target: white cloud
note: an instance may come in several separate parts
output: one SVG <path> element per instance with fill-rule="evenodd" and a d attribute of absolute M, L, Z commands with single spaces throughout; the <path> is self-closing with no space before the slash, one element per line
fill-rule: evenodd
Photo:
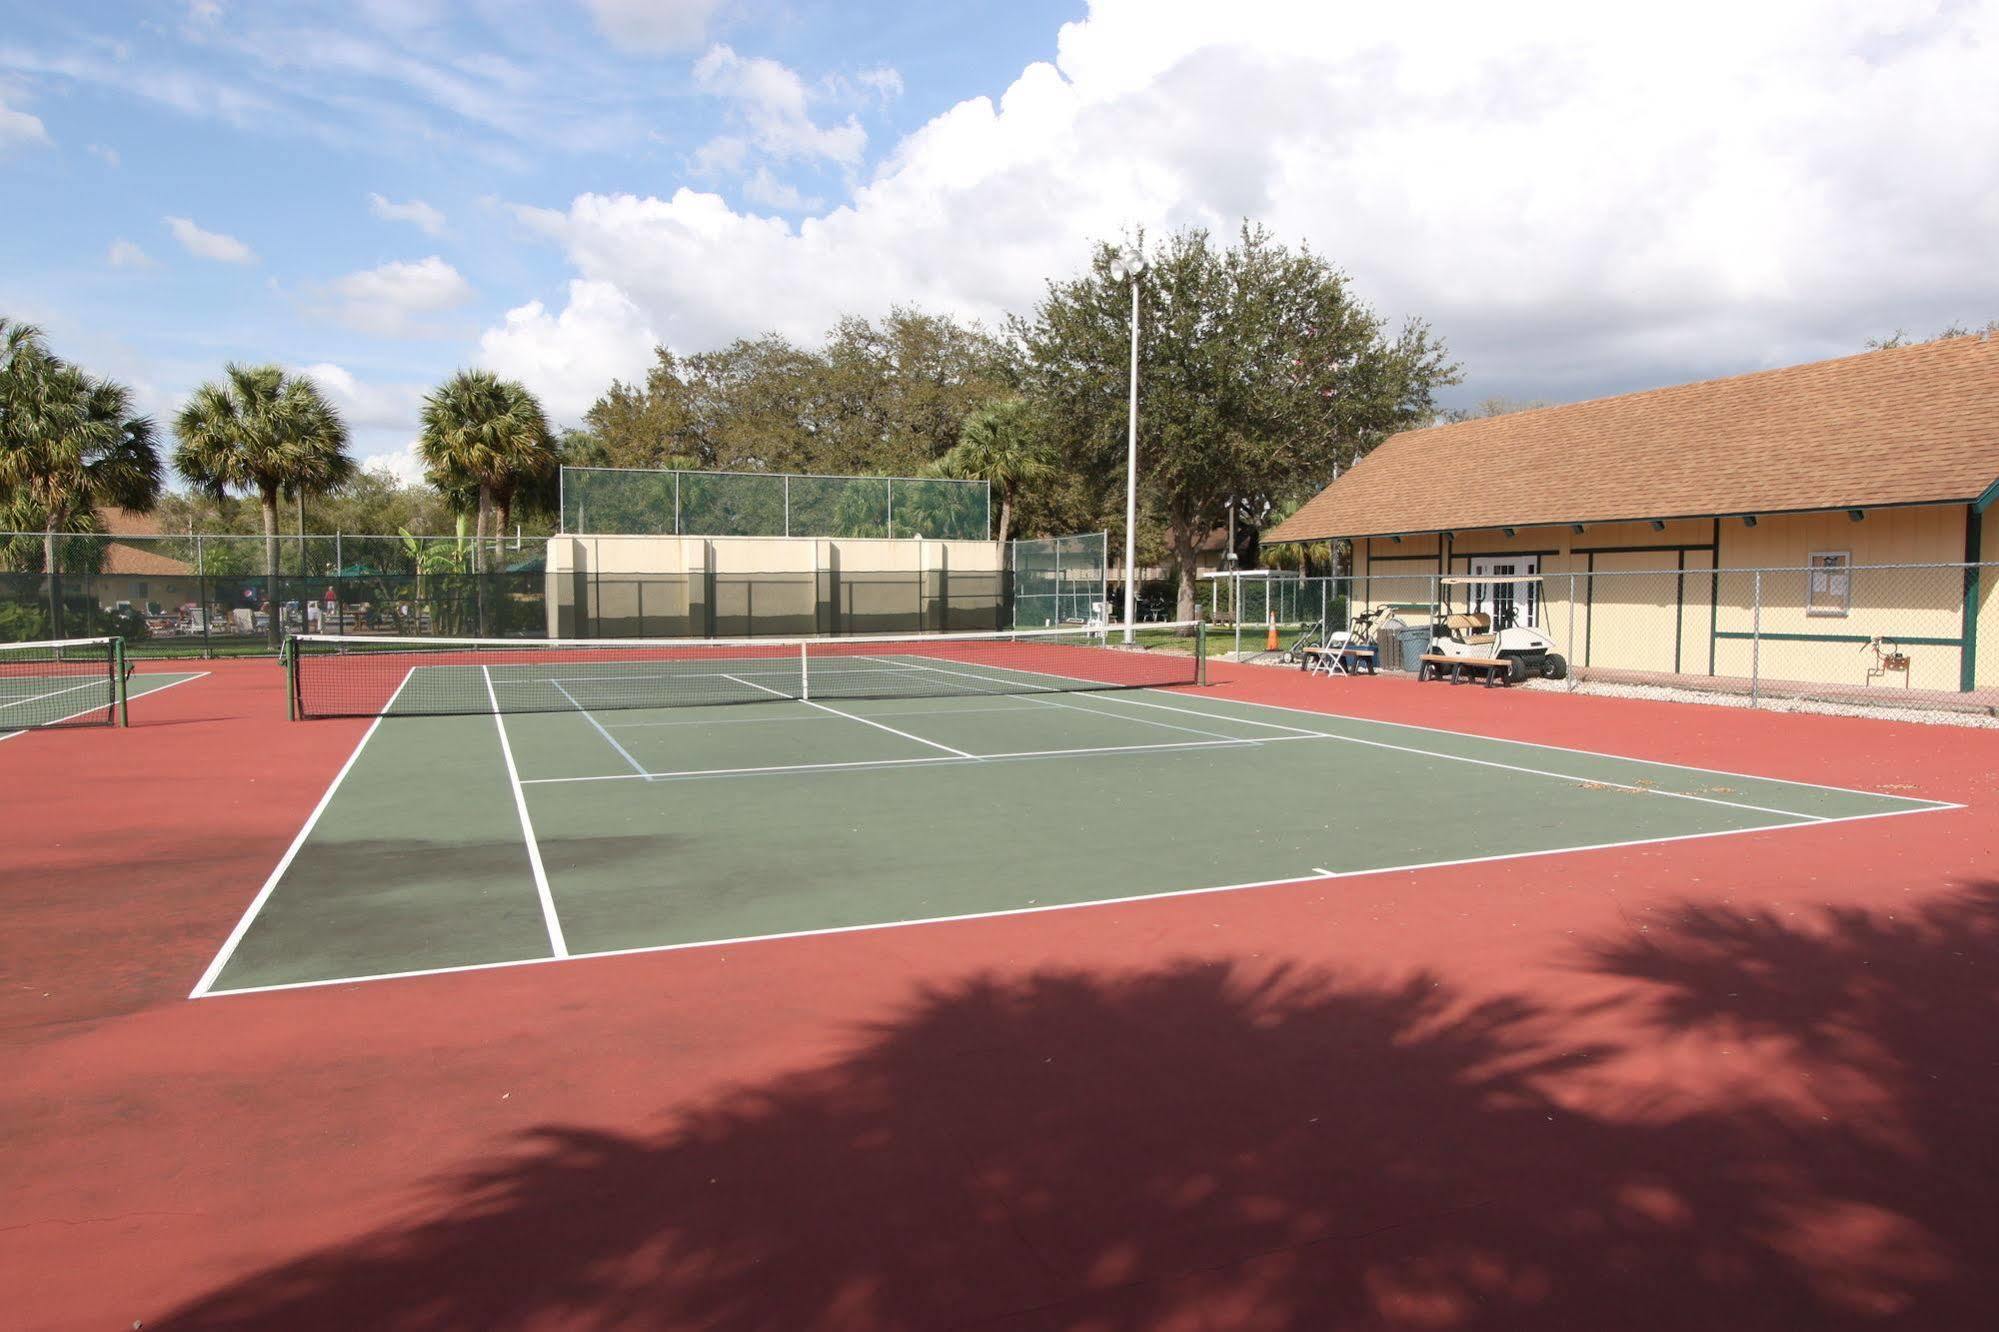
<path fill-rule="evenodd" d="M 154 266 L 154 262 L 138 244 L 123 239 L 117 239 L 112 242 L 107 251 L 107 261 L 112 267 L 133 268 L 148 268 Z"/>
<path fill-rule="evenodd" d="M 186 251 L 195 256 L 221 262 L 240 264 L 252 264 L 258 261 L 249 247 L 241 241 L 228 235 L 204 230 L 187 218 L 169 216 L 163 219 L 174 237 Z"/>
<path fill-rule="evenodd" d="M 352 430 L 394 430 L 413 426 L 426 388 L 410 384 L 374 384 L 363 380 L 341 365 L 329 361 L 291 367 L 311 378 L 342 415 Z"/>
<path fill-rule="evenodd" d="M 324 396 L 339 410 L 350 431 L 353 451 L 364 467 L 384 468 L 405 483 L 422 479 L 423 466 L 414 449 L 425 385 L 402 383 L 378 384 L 363 380 L 338 363 L 322 362 L 291 367 L 315 381 Z"/>
<path fill-rule="evenodd" d="M 600 30 L 618 46 L 649 52 L 693 49 L 705 39 L 721 0 L 585 0 Z"/>
<path fill-rule="evenodd" d="M 121 165 L 122 160 L 120 155 L 116 149 L 102 144 L 93 143 L 86 145 L 86 151 L 114 169 Z"/>
<path fill-rule="evenodd" d="M 186 0 L 185 8 L 189 19 L 198 24 L 208 25 L 218 23 L 223 16 L 223 6 L 219 0 Z"/>
<path fill-rule="evenodd" d="M 18 146 L 48 144 L 50 139 L 44 124 L 37 116 L 8 107 L 4 98 L 0 98 L 0 154 Z"/>
<path fill-rule="evenodd" d="M 742 192 L 745 199 L 772 209 L 788 212 L 808 211 L 820 207 L 822 200 L 804 195 L 789 183 L 777 180 L 766 167 L 760 167 L 755 175 L 743 184 Z"/>
<path fill-rule="evenodd" d="M 427 467 L 418 452 L 418 439 L 411 438 L 399 448 L 365 454 L 360 459 L 361 466 L 368 470 L 384 472 L 403 484 L 412 485 L 424 481 Z"/>
<path fill-rule="evenodd" d="M 422 200 L 413 199 L 406 203 L 394 203 L 378 193 L 370 193 L 370 210 L 374 216 L 385 220 L 411 223 L 428 235 L 435 237 L 443 233 L 446 223 L 444 213 Z"/>
<path fill-rule="evenodd" d="M 1412 312 L 1432 320 L 1471 372 L 1465 395 L 1570 396 L 1852 351 L 1870 333 L 1990 316 L 1999 296 L 1988 240 L 1999 223 L 1999 100 L 1989 96 L 1989 52 L 1999 48 L 1999 5 L 1943 9 L 1912 0 L 1832 8 L 1802 0 L 1751 6 L 1707 0 L 1667 12 L 1557 0 L 1531 10 L 1466 2 L 1448 12 L 1270 0 L 1100 0 L 1060 33 L 1057 62 L 1030 64 L 998 99 L 964 100 L 908 135 L 845 201 L 794 226 L 686 188 L 664 198 L 588 193 L 532 222 L 562 246 L 578 278 L 560 315 L 527 306 L 487 340 L 580 377 L 602 346 L 626 347 L 642 327 L 687 350 L 767 328 L 814 339 L 843 312 L 874 313 L 896 300 L 987 319 L 1032 308 L 1046 279 L 1079 271 L 1094 240 L 1200 224 L 1226 237 L 1248 216 L 1329 256 L 1391 321 Z M 862 142 L 812 125 L 803 86 L 787 69 L 715 47 L 696 69 L 703 86 L 739 101 L 741 153 L 854 161 Z"/>
<path fill-rule="evenodd" d="M 571 281 L 566 308 L 553 317 L 539 300 L 508 311 L 503 325 L 482 334 L 479 361 L 483 366 L 527 384 L 557 421 L 575 423 L 614 379 L 642 381 L 659 338 L 641 309 L 607 281 Z"/>
<path fill-rule="evenodd" d="M 332 304 L 316 308 L 314 312 L 355 330 L 383 336 L 434 336 L 444 331 L 426 323 L 425 319 L 461 306 L 474 294 L 470 283 L 450 264 L 435 255 L 416 261 L 396 261 L 343 276 L 317 289 L 332 298 Z"/>
<path fill-rule="evenodd" d="M 742 57 L 726 44 L 712 47 L 692 68 L 696 86 L 711 94 L 728 99 L 747 130 L 747 143 L 763 154 L 781 160 L 826 160 L 849 166 L 858 163 L 866 142 L 866 133 L 852 117 L 841 125 L 819 126 L 811 117 L 807 87 L 797 73 L 779 62 L 761 57 Z"/>
<path fill-rule="evenodd" d="M 856 77 L 856 82 L 871 90 L 885 103 L 900 97 L 904 91 L 904 82 L 898 70 L 888 66 L 879 66 L 862 71 Z"/>

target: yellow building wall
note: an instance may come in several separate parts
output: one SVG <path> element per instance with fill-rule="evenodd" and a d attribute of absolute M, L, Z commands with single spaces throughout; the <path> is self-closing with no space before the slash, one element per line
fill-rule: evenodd
<path fill-rule="evenodd" d="M 1355 606 L 1421 600 L 1438 570 L 1465 575 L 1475 555 L 1535 556 L 1544 582 L 1537 626 L 1577 665 L 1605 670 L 1749 677 L 1812 683 L 1954 691 L 1960 687 L 1964 576 L 1961 568 L 1869 568 L 1881 565 L 1955 565 L 1964 560 L 1966 508 L 1954 505 L 1871 510 L 1857 523 L 1844 513 L 1762 516 L 1754 528 L 1735 518 L 1588 525 L 1580 534 L 1568 526 L 1467 531 L 1440 538 L 1366 539 L 1355 541 Z M 1999 688 L 1999 570 L 1988 570 L 1979 591 L 1977 686 Z M 1844 553 L 1851 564 L 1847 606 L 1813 605 L 1805 565 L 1818 552 Z M 1909 657 L 1910 671 L 1880 675 L 1871 639 Z M 1984 515 L 1983 558 L 1999 563 L 1999 508 Z"/>
<path fill-rule="evenodd" d="M 1977 627 L 1976 686 L 1981 689 L 1999 689 L 1999 504 L 1983 514 L 1980 555 L 1986 565 L 1981 574 L 1975 621 Z"/>

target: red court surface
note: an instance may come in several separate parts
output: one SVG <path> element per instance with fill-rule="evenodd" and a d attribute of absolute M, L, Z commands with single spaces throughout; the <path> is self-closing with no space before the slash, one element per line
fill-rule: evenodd
<path fill-rule="evenodd" d="M 286 722 L 279 668 L 250 660 L 134 704 L 133 729 L 27 735 L 0 744 L 6 1078 L 0 1082 L 0 1321 L 10 1328 L 452 1328 L 993 1329 L 1986 1328 L 1999 1298 L 1999 733 L 1214 666 L 1229 696 L 1964 804 L 1938 813 L 924 926 L 191 1001 L 185 997 L 361 736 L 365 721 Z M 1200 810 L 1077 810 L 1102 828 L 1107 876 L 1125 839 L 1200 837 Z M 1366 769 L 1329 762 L 1326 800 Z"/>

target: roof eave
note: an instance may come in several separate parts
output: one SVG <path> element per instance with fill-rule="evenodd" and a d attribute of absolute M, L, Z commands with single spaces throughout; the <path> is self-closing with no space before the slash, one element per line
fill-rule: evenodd
<path fill-rule="evenodd" d="M 1710 519 L 1796 515 L 1863 509 L 1892 509 L 1969 504 L 1980 512 L 1999 504 L 1999 478 L 1977 498 L 1957 497 L 1885 502 L 1847 501 L 1796 508 L 1754 508 L 1717 512 L 1560 518 L 1496 523 L 1466 523 L 1443 528 L 1384 530 L 1282 538 L 1274 533 L 1260 538 L 1263 544 L 1277 545 L 1334 540 L 1347 540 L 1440 535 L 1444 533 L 1493 530 L 1505 527 L 1534 528 L 1658 521 L 1668 522 Z"/>

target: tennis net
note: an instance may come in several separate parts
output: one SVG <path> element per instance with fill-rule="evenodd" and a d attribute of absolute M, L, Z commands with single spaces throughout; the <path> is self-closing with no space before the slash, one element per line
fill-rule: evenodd
<path fill-rule="evenodd" d="M 110 725 L 118 719 L 124 684 L 122 640 L 113 636 L 53 641 L 0 644 L 0 733 L 57 726 Z"/>
<path fill-rule="evenodd" d="M 1149 641 L 1167 641 L 1160 631 L 1185 630 L 1187 651 L 1123 645 L 1120 630 L 1098 627 L 989 633 L 725 640 L 507 640 L 293 636 L 287 646 L 292 715 L 301 718 L 588 711 L 804 700 L 919 698 L 1153 687 L 1202 683 L 1205 674 L 1201 624 L 1147 626 Z"/>

